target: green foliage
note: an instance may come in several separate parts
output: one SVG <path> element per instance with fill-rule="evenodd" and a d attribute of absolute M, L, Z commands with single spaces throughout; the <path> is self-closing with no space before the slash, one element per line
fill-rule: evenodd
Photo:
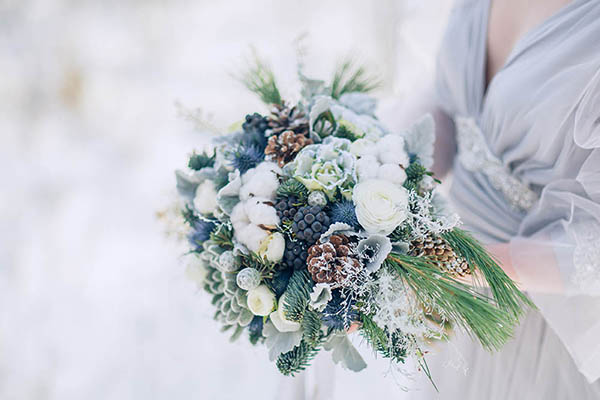
<path fill-rule="evenodd" d="M 278 196 L 283 197 L 295 197 L 304 204 L 308 198 L 309 192 L 303 184 L 294 178 L 290 178 L 281 183 L 276 192 Z"/>
<path fill-rule="evenodd" d="M 310 298 L 310 294 L 313 287 L 313 282 L 307 270 L 298 270 L 293 272 L 284 295 L 284 313 L 287 319 L 292 321 L 301 322 L 307 308 Z"/>
<path fill-rule="evenodd" d="M 360 137 L 347 126 L 344 124 L 340 124 L 335 134 L 335 136 L 353 141 L 357 141 Z"/>
<path fill-rule="evenodd" d="M 457 254 L 465 258 L 472 270 L 480 272 L 488 284 L 494 298 L 499 306 L 517 319 L 524 313 L 524 307 L 536 308 L 534 304 L 519 290 L 515 284 L 492 257 L 481 245 L 475 238 L 467 232 L 458 228 L 456 228 L 451 231 L 442 234 L 443 240 L 444 238 Z"/>
<path fill-rule="evenodd" d="M 199 220 L 198 216 L 196 216 L 192 209 L 186 204 L 183 210 L 182 211 L 182 216 L 185 222 L 190 226 L 194 226 L 194 223 L 198 222 Z"/>
<path fill-rule="evenodd" d="M 390 238 L 392 242 L 407 242 L 411 239 L 412 229 L 409 225 L 402 225 L 397 228 L 390 234 Z"/>
<path fill-rule="evenodd" d="M 405 170 L 407 177 L 408 180 L 413 180 L 419 182 L 427 172 L 426 168 L 423 166 L 418 162 L 412 162 Z"/>
<path fill-rule="evenodd" d="M 368 75 L 364 66 L 357 66 L 355 62 L 350 58 L 347 58 L 339 64 L 334 74 L 331 85 L 331 90 L 330 94 L 333 98 L 337 99 L 345 93 L 358 92 L 368 93 L 379 86 L 380 84 L 379 80 L 375 77 Z"/>
<path fill-rule="evenodd" d="M 321 338 L 321 319 L 320 314 L 316 311 L 310 309 L 305 311 L 302 321 L 303 339 L 312 345 L 316 346 L 319 342 Z"/>
<path fill-rule="evenodd" d="M 491 350 L 501 348 L 511 336 L 516 322 L 513 317 L 503 309 L 498 307 L 494 300 L 476 291 L 473 287 L 456 280 L 446 273 L 441 271 L 426 257 L 415 257 L 391 252 L 386 261 L 386 266 L 397 272 L 424 305 L 433 305 L 444 313 L 448 319 L 465 329 L 468 334 L 478 339 L 484 348 Z"/>
<path fill-rule="evenodd" d="M 297 373 L 302 371 L 308 367 L 320 349 L 320 341 L 317 345 L 313 345 L 303 340 L 302 340 L 299 345 L 290 351 L 279 356 L 276 362 L 277 367 L 282 374 L 288 376 L 293 376 Z"/>
<path fill-rule="evenodd" d="M 258 56 L 255 51 L 253 54 L 253 58 L 249 63 L 248 69 L 238 78 L 246 88 L 256 94 L 266 104 L 282 104 L 282 99 L 276 83 L 275 76 L 271 68 L 262 60 Z"/>
<path fill-rule="evenodd" d="M 215 156 L 214 152 L 212 156 L 210 156 L 205 153 L 198 154 L 194 152 L 190 157 L 188 163 L 188 167 L 193 170 L 200 170 L 206 167 L 213 167 L 214 165 L 216 154 Z"/>
<path fill-rule="evenodd" d="M 217 245 L 226 250 L 232 250 L 234 246 L 232 241 L 233 237 L 233 229 L 229 226 L 225 224 L 222 224 L 216 228 L 210 235 L 210 240 L 213 240 Z"/>
<path fill-rule="evenodd" d="M 362 325 L 360 332 L 370 345 L 376 350 L 385 358 L 389 358 L 396 362 L 404 363 L 407 353 L 404 335 L 400 332 L 394 332 L 391 334 L 377 325 L 370 316 L 364 314 L 361 315 Z"/>

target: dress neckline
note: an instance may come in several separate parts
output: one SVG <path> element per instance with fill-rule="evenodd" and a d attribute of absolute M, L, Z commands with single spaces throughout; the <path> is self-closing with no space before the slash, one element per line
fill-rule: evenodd
<path fill-rule="evenodd" d="M 482 34 L 480 35 L 481 57 L 479 61 L 479 68 L 480 78 L 482 83 L 480 92 L 479 113 L 484 109 L 488 99 L 490 90 L 500 74 L 504 71 L 523 50 L 527 48 L 532 39 L 544 32 L 549 25 L 566 12 L 571 10 L 577 3 L 588 0 L 572 0 L 568 3 L 562 6 L 556 11 L 520 36 L 516 41 L 504 62 L 488 82 L 487 77 L 488 47 L 488 37 L 489 23 L 492 0 L 486 0 L 484 3 L 484 11 L 482 27 Z"/>

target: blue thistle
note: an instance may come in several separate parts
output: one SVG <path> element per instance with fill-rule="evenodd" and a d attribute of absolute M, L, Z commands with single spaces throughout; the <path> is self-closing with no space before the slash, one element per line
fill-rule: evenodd
<path fill-rule="evenodd" d="M 338 222 L 345 223 L 351 226 L 356 229 L 360 228 L 358 220 L 356 216 L 355 207 L 353 203 L 345 200 L 331 205 L 330 209 L 330 213 L 331 222 L 334 223 Z"/>
<path fill-rule="evenodd" d="M 343 330 L 349 327 L 353 321 L 358 320 L 358 312 L 354 309 L 355 301 L 348 298 L 342 297 L 340 290 L 334 290 L 332 293 L 332 298 L 323 311 L 322 320 L 323 324 L 328 327 L 339 330 Z"/>
<path fill-rule="evenodd" d="M 191 244 L 195 246 L 195 250 L 198 250 L 202 248 L 202 243 L 210 238 L 210 234 L 215 230 L 216 226 L 212 221 L 198 219 L 193 225 L 193 231 L 188 235 L 188 239 Z"/>
<path fill-rule="evenodd" d="M 233 154 L 232 166 L 237 169 L 239 169 L 242 174 L 251 169 L 255 167 L 263 161 L 265 156 L 263 151 L 261 151 L 258 147 L 254 145 L 248 146 L 240 146 Z"/>

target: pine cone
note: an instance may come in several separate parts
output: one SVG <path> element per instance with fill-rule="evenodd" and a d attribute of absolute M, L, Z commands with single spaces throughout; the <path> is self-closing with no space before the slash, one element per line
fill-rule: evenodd
<path fill-rule="evenodd" d="M 435 264 L 443 271 L 453 276 L 458 276 L 462 277 L 472 273 L 470 267 L 464 258 L 457 255 L 451 247 L 443 238 L 431 235 L 428 235 L 424 240 L 420 239 L 411 241 L 409 251 L 409 255 L 418 257 L 425 256 L 430 257 Z"/>
<path fill-rule="evenodd" d="M 290 130 L 297 134 L 308 136 L 309 128 L 309 120 L 303 112 L 299 110 L 297 106 L 289 107 L 285 104 L 281 105 L 275 104 L 273 109 L 271 111 L 271 115 L 267 117 L 268 125 L 271 135 L 279 135 L 285 131 Z"/>
<path fill-rule="evenodd" d="M 359 271 L 362 267 L 359 260 L 354 255 L 347 236 L 341 235 L 332 235 L 328 242 L 315 244 L 309 248 L 307 262 L 309 271 L 314 281 L 318 283 L 329 283 L 334 285 L 334 287 L 342 285 L 344 281 L 351 273 Z"/>
<path fill-rule="evenodd" d="M 267 146 L 265 149 L 265 154 L 269 160 L 276 160 L 279 166 L 282 167 L 287 163 L 293 160 L 296 154 L 304 147 L 314 142 L 302 134 L 297 134 L 290 130 L 286 130 L 278 136 L 274 135 L 270 136 L 268 142 Z"/>

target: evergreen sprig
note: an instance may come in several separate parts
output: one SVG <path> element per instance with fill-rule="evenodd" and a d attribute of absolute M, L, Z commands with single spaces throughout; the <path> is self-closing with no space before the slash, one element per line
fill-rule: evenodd
<path fill-rule="evenodd" d="M 308 189 L 300 182 L 294 178 L 290 178 L 281 183 L 276 192 L 278 196 L 285 197 L 296 197 L 299 201 L 304 202 L 307 200 L 309 193 Z"/>
<path fill-rule="evenodd" d="M 282 104 L 282 98 L 276 82 L 274 72 L 254 51 L 253 58 L 249 63 L 248 69 L 238 78 L 246 88 L 257 95 L 266 104 Z"/>
<path fill-rule="evenodd" d="M 284 295 L 284 313 L 287 319 L 292 321 L 301 322 L 307 308 L 310 298 L 310 294 L 313 287 L 313 282 L 307 270 L 298 270 L 293 272 Z"/>
<path fill-rule="evenodd" d="M 322 324 L 320 314 L 316 311 L 310 309 L 305 311 L 302 321 L 303 339 L 312 345 L 316 346 L 319 342 L 321 338 L 321 328 Z"/>
<path fill-rule="evenodd" d="M 480 272 L 488 284 L 495 300 L 500 307 L 518 320 L 523 313 L 525 307 L 535 308 L 535 306 L 517 287 L 515 283 L 502 269 L 492 257 L 470 233 L 458 228 L 453 229 L 453 230 L 443 233 L 442 236 L 457 254 L 465 258 L 472 270 Z"/>
<path fill-rule="evenodd" d="M 277 367 L 282 374 L 288 376 L 294 376 L 295 374 L 304 370 L 310 365 L 310 361 L 312 361 L 320 349 L 320 342 L 315 345 L 311 344 L 304 340 L 302 340 L 299 345 L 295 347 L 290 351 L 279 356 L 276 361 Z"/>
<path fill-rule="evenodd" d="M 379 86 L 380 84 L 379 80 L 375 77 L 368 75 L 365 66 L 357 66 L 354 60 L 350 58 L 347 58 L 339 64 L 334 73 L 331 85 L 331 90 L 330 94 L 333 98 L 338 99 L 345 93 L 358 92 L 368 93 Z"/>
<path fill-rule="evenodd" d="M 391 334 L 377 325 L 370 316 L 363 314 L 361 315 L 362 325 L 360 332 L 370 345 L 376 350 L 385 358 L 389 358 L 396 362 L 404 363 L 407 353 L 405 342 L 401 339 L 403 335 L 399 332 L 395 332 Z"/>
<path fill-rule="evenodd" d="M 230 250 L 234 247 L 232 239 L 233 239 L 233 229 L 226 224 L 222 224 L 216 228 L 210 235 L 210 239 L 212 240 L 219 246 L 226 250 Z"/>
<path fill-rule="evenodd" d="M 386 261 L 386 265 L 397 272 L 400 276 L 414 292 L 420 301 L 426 305 L 434 305 L 465 330 L 469 335 L 478 339 L 484 348 L 491 350 L 501 348 L 507 341 L 511 337 L 515 323 L 514 318 L 503 309 L 498 307 L 494 300 L 476 291 L 473 287 L 456 280 L 446 273 L 438 269 L 429 257 L 415 257 L 391 252 Z"/>

